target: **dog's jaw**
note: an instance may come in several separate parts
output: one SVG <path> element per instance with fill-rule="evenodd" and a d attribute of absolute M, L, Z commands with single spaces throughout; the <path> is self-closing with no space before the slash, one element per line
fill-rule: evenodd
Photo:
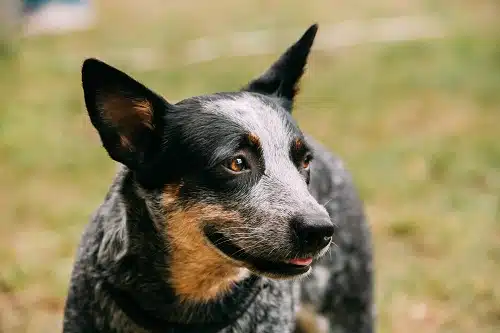
<path fill-rule="evenodd" d="M 296 264 L 290 261 L 294 261 L 292 260 L 274 261 L 252 257 L 236 246 L 228 239 L 224 238 L 214 238 L 214 233 L 209 233 L 210 228 L 206 228 L 204 232 L 207 243 L 217 253 L 222 257 L 235 264 L 236 265 L 245 267 L 250 271 L 256 274 L 267 277 L 277 279 L 292 279 L 302 277 L 310 273 L 314 259 L 315 259 L 323 255 L 328 250 L 329 245 L 324 248 L 317 256 L 311 256 L 311 261 L 306 264 Z M 221 247 L 216 244 L 224 244 L 225 246 Z M 233 253 L 239 254 L 236 256 L 231 254 Z"/>
<path fill-rule="evenodd" d="M 244 271 L 233 262 L 222 256 L 208 244 L 200 229 L 201 219 L 213 216 L 214 219 L 229 220 L 238 220 L 239 216 L 216 205 L 204 205 L 198 204 L 187 210 L 169 207 L 170 213 L 166 216 L 165 231 L 165 237 L 168 244 L 170 264 L 167 274 L 169 281 L 180 300 L 195 303 L 204 303 L 222 296 L 230 291 L 234 285 L 245 277 Z M 174 186 L 165 188 L 163 201 L 165 206 L 169 206 L 174 200 L 177 191 Z"/>

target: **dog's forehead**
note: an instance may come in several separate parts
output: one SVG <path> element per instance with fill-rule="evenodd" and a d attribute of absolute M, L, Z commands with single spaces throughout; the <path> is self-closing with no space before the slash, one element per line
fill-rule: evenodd
<path fill-rule="evenodd" d="M 230 120 L 243 128 L 250 133 L 255 134 L 264 146 L 279 146 L 286 145 L 291 142 L 296 135 L 298 130 L 291 121 L 286 110 L 279 104 L 278 100 L 245 92 L 244 92 L 217 98 L 207 99 L 201 103 L 204 112 L 214 113 Z"/>

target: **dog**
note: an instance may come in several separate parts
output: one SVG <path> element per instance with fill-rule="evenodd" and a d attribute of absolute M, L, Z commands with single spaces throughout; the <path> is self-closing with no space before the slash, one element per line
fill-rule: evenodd
<path fill-rule="evenodd" d="M 371 235 L 362 202 L 342 161 L 301 130 L 292 116 L 293 103 L 319 26 L 315 23 L 264 73 L 235 91 L 192 97 L 173 104 L 121 71 L 94 58 L 85 60 L 82 67 L 82 81 L 85 103 L 89 117 L 110 157 L 119 164 L 119 169 L 102 204 L 95 212 L 84 232 L 77 253 L 64 310 L 63 333 L 113 332 L 120 333 L 296 332 L 315 332 L 370 333 L 374 331 L 374 309 Z"/>

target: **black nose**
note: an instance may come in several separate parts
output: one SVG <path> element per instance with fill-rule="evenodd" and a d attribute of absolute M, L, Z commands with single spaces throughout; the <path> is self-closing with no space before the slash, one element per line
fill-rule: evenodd
<path fill-rule="evenodd" d="M 329 217 L 319 217 L 297 216 L 292 219 L 292 227 L 299 241 L 302 251 L 307 252 L 314 252 L 322 249 L 329 244 L 334 233 L 335 228 Z"/>

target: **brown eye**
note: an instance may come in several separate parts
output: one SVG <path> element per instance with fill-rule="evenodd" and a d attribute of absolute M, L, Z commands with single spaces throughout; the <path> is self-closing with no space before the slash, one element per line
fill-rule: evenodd
<path fill-rule="evenodd" d="M 308 169 L 310 165 L 310 163 L 312 160 L 312 156 L 308 154 L 308 155 L 305 156 L 303 161 L 302 164 L 303 169 Z"/>
<path fill-rule="evenodd" d="M 247 164 L 244 158 L 242 157 L 236 157 L 229 159 L 226 163 L 226 168 L 236 173 L 242 172 L 243 171 L 247 169 Z"/>

